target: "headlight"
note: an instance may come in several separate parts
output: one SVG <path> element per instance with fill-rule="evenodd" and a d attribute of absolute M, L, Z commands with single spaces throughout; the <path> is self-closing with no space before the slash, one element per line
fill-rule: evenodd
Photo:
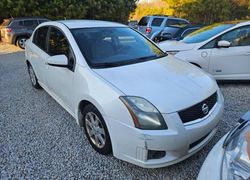
<path fill-rule="evenodd" d="M 140 129 L 149 130 L 156 130 L 167 129 L 167 126 L 164 119 L 160 113 L 156 108 L 155 106 L 154 106 L 149 102 L 145 99 L 140 97 L 130 96 L 122 96 L 124 97 L 120 97 L 120 98 L 124 104 L 125 104 L 129 111 L 133 119 L 135 126 L 136 127 Z"/>
<path fill-rule="evenodd" d="M 230 142 L 226 145 L 225 150 L 224 158 L 222 166 L 222 179 L 232 180 L 234 179 L 238 180 L 239 179 L 250 179 L 250 136 L 250 123 L 247 123 L 240 131 L 239 129 L 238 135 L 236 131 L 232 136 L 234 136 Z"/>

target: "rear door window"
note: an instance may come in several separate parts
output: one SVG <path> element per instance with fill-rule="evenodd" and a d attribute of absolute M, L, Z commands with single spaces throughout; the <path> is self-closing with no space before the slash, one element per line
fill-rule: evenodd
<path fill-rule="evenodd" d="M 20 23 L 18 23 L 22 26 L 29 27 L 36 27 L 38 24 L 37 20 L 23 20 L 25 21 L 20 21 Z"/>
<path fill-rule="evenodd" d="M 46 52 L 47 52 L 47 45 L 46 41 L 47 37 L 48 27 L 46 26 L 42 27 L 41 27 L 36 30 L 34 34 L 33 41 L 34 44 L 36 45 L 41 49 Z"/>
<path fill-rule="evenodd" d="M 189 24 L 189 22 L 182 20 L 178 20 L 179 25 L 181 26 L 185 26 Z"/>
<path fill-rule="evenodd" d="M 152 22 L 151 26 L 161 26 L 162 23 L 164 19 L 162 18 L 154 18 Z"/>
<path fill-rule="evenodd" d="M 141 26 L 147 26 L 149 18 L 145 16 L 146 17 L 144 17 L 139 21 L 138 25 Z"/>
<path fill-rule="evenodd" d="M 165 25 L 166 27 L 170 26 L 175 27 L 179 27 L 179 21 L 175 19 L 168 19 Z"/>

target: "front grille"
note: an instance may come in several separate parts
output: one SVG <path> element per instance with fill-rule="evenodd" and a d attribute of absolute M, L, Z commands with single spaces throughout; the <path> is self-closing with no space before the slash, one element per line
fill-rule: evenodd
<path fill-rule="evenodd" d="M 217 94 L 215 91 L 215 93 L 203 101 L 189 108 L 179 112 L 179 115 L 183 123 L 187 123 L 198 119 L 201 118 L 205 117 L 211 110 L 213 108 L 217 101 Z M 205 108 L 202 107 L 206 107 L 207 109 L 207 111 L 204 111 Z"/>

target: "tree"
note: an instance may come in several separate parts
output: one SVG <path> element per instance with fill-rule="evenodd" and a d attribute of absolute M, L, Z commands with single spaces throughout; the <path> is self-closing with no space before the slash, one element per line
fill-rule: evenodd
<path fill-rule="evenodd" d="M 133 12 L 136 6 L 136 0 L 108 0 L 110 1 L 104 0 L 49 0 L 51 1 L 43 0 L 14 0 L 16 1 L 8 0 L 0 0 L 0 20 L 4 18 L 14 17 L 31 16 L 40 16 L 49 18 L 53 20 L 62 19 L 77 19 L 82 18 L 111 20 L 115 21 L 126 22 L 128 18 L 130 13 Z"/>

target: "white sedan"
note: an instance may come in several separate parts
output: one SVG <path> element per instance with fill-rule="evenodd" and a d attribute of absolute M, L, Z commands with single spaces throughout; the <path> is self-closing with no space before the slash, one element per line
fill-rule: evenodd
<path fill-rule="evenodd" d="M 250 80 L 250 21 L 245 22 L 233 21 L 234 22 L 229 22 L 214 24 L 210 26 L 205 27 L 199 30 L 194 32 L 187 36 L 181 41 L 165 41 L 158 44 L 164 51 L 174 55 L 178 58 L 182 60 L 187 61 L 199 67 L 213 75 L 217 80 Z"/>
<path fill-rule="evenodd" d="M 250 180 L 250 111 L 244 115 L 239 121 L 234 128 L 217 143 L 211 151 L 204 162 L 199 174 L 197 180 L 210 180 L 214 179 L 229 180 Z"/>
<path fill-rule="evenodd" d="M 149 40 L 136 31 L 122 24 L 100 21 L 73 20 L 71 21 L 62 21 L 48 22 L 38 26 L 26 44 L 26 61 L 32 85 L 36 88 L 42 87 L 75 118 L 78 124 L 84 127 L 86 135 L 92 147 L 101 154 L 113 153 L 115 157 L 140 166 L 149 168 L 165 166 L 179 162 L 195 153 L 208 143 L 215 133 L 223 110 L 223 97 L 214 79 L 196 67 L 167 55 Z"/>

